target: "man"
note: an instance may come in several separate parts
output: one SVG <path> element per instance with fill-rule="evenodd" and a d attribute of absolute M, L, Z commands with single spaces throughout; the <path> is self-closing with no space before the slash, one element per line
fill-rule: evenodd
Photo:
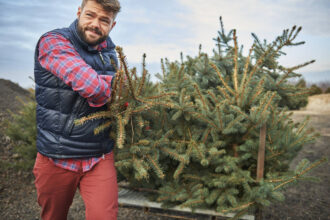
<path fill-rule="evenodd" d="M 35 56 L 35 70 L 37 113 L 37 145 L 38 153 L 33 172 L 36 178 L 35 183 L 37 190 L 39 204 L 42 208 L 41 215 L 42 219 L 51 220 L 63 220 L 67 218 L 67 214 L 77 188 L 78 188 L 86 206 L 86 219 L 116 219 L 118 207 L 118 194 L 116 174 L 112 150 L 114 143 L 109 137 L 109 129 L 98 135 L 94 135 L 94 128 L 105 122 L 101 120 L 92 120 L 81 126 L 75 126 L 74 120 L 106 109 L 105 103 L 109 100 L 111 92 L 111 82 L 115 73 L 114 63 L 118 63 L 115 51 L 115 46 L 108 35 L 116 23 L 115 18 L 120 9 L 119 0 L 83 0 L 77 14 L 77 19 L 67 28 L 57 29 L 44 34 L 37 44 Z"/>

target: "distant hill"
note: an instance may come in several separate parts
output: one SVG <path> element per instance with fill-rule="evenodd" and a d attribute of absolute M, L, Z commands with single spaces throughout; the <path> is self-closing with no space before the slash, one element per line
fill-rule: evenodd
<path fill-rule="evenodd" d="M 330 70 L 326 70 L 328 71 L 311 72 L 306 72 L 300 73 L 304 79 L 305 79 L 307 83 L 315 83 L 326 82 L 330 82 Z"/>
<path fill-rule="evenodd" d="M 24 100 L 30 99 L 29 91 L 21 87 L 17 84 L 10 81 L 11 80 L 1 79 L 0 77 L 0 114 L 8 114 L 8 110 L 14 111 L 14 112 L 18 111 L 21 104 L 18 100 L 17 98 Z"/>

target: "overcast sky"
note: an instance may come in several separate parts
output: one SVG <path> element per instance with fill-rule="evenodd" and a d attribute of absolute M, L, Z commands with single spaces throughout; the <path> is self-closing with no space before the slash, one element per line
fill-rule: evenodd
<path fill-rule="evenodd" d="M 195 56 L 198 51 L 198 45 L 202 43 L 203 51 L 211 54 L 214 44 L 213 38 L 217 36 L 219 28 L 219 16 L 223 17 L 224 25 L 226 30 L 237 29 L 238 41 L 245 46 L 245 51 L 251 46 L 252 42 L 251 32 L 256 33 L 260 39 L 271 41 L 277 36 L 281 34 L 282 30 L 296 25 L 304 27 L 297 40 L 306 41 L 305 45 L 285 50 L 289 54 L 281 59 L 281 63 L 289 66 L 293 66 L 316 58 L 316 63 L 300 70 L 308 80 L 330 79 L 330 0 L 165 0 L 121 0 L 122 9 L 117 18 L 117 24 L 110 34 L 115 43 L 123 47 L 130 66 L 135 66 L 139 69 L 143 53 L 147 53 L 147 67 L 152 74 L 160 70 L 160 59 L 166 57 L 173 61 L 179 59 L 181 50 L 186 55 Z M 33 84 L 28 76 L 33 76 L 34 48 L 41 34 L 55 28 L 68 26 L 76 17 L 76 13 L 81 1 L 77 0 L 54 0 L 50 1 L 40 0 L 0 0 L 0 78 L 9 79 L 27 88 Z"/>

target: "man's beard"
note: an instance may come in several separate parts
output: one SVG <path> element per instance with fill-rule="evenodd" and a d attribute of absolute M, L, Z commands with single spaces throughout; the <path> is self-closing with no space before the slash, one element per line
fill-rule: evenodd
<path fill-rule="evenodd" d="M 79 35 L 82 39 L 84 41 L 89 45 L 93 47 L 101 43 L 106 40 L 107 36 L 107 35 L 102 36 L 102 32 L 97 28 L 88 27 L 88 26 L 84 28 L 80 26 L 79 22 L 78 21 L 77 30 L 77 31 Z M 86 31 L 92 31 L 100 35 L 100 38 L 98 40 L 94 41 L 90 41 L 88 40 L 86 35 Z"/>

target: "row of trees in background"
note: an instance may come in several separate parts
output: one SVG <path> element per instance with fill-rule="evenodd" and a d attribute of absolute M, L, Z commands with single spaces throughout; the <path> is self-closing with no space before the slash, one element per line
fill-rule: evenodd
<path fill-rule="evenodd" d="M 301 78 L 298 82 L 294 83 L 293 84 L 299 87 L 305 88 L 309 88 L 310 90 L 311 91 L 307 94 L 310 96 L 314 95 L 330 93 L 330 81 L 314 83 L 309 83 L 305 81 L 305 79 Z"/>
<path fill-rule="evenodd" d="M 29 97 L 23 100 L 23 99 L 17 97 L 17 101 L 21 104 L 21 108 L 18 112 L 10 111 L 8 109 L 10 117 L 6 119 L 0 124 L 3 129 L 5 133 L 10 139 L 13 143 L 12 156 L 14 160 L 10 160 L 6 163 L 4 160 L 0 162 L 0 169 L 4 169 L 13 168 L 20 170 L 32 170 L 36 156 L 37 152 L 36 145 L 36 136 L 37 132 L 36 121 L 36 104 L 34 92 L 34 89 L 29 89 Z"/>

